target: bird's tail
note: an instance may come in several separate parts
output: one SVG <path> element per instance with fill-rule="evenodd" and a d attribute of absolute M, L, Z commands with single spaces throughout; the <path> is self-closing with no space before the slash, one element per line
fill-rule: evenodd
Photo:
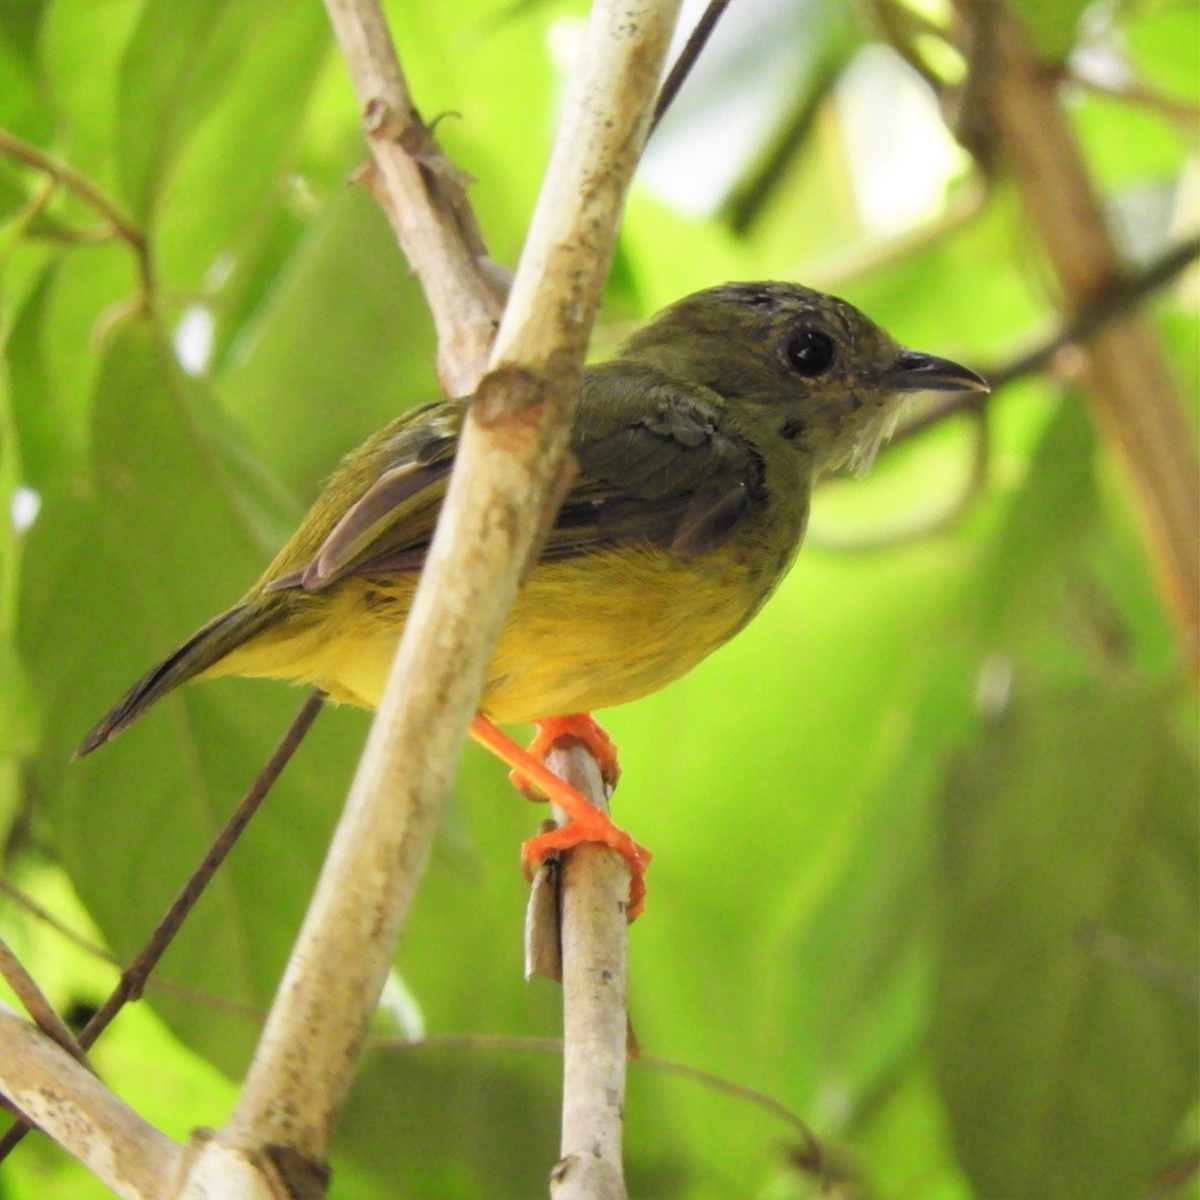
<path fill-rule="evenodd" d="M 243 644 L 276 618 L 270 607 L 252 601 L 239 604 L 214 618 L 139 680 L 87 735 L 76 751 L 74 757 L 82 757 L 99 747 L 134 721 L 151 705 L 168 692 L 212 667 L 238 646 Z"/>

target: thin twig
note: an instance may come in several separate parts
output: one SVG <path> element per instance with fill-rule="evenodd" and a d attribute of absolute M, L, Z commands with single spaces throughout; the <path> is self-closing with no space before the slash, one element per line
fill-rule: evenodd
<path fill-rule="evenodd" d="M 1192 137 L 1200 118 L 1200 105 L 1173 95 L 1136 80 L 1118 84 L 1095 78 L 1079 71 L 1072 71 L 1064 75 L 1066 79 L 1083 89 L 1116 101 L 1147 109 L 1171 121 Z"/>
<path fill-rule="evenodd" d="M 85 1052 L 32 977 L 4 940 L 0 937 L 0 973 L 40 1029 L 81 1064 L 87 1065 Z"/>
<path fill-rule="evenodd" d="M 114 200 L 88 178 L 69 164 L 6 130 L 0 128 L 0 153 L 40 170 L 61 184 L 98 212 L 111 227 L 113 232 L 130 246 L 137 263 L 140 296 L 138 301 L 147 312 L 154 293 L 154 278 L 149 245 L 145 234 Z"/>
<path fill-rule="evenodd" d="M 615 852 L 601 845 L 584 844 L 567 853 L 562 864 L 562 968 L 564 1031 L 563 1095 L 560 1158 L 551 1174 L 551 1200 L 626 1200 L 622 1154 L 628 1019 L 626 1005 L 628 925 L 626 909 L 630 883 L 629 868 Z M 553 746 L 545 762 L 549 769 L 585 795 L 604 812 L 608 806 L 600 770 L 587 748 L 574 738 L 563 738 Z"/>
<path fill-rule="evenodd" d="M 1119 277 L 1106 289 L 1083 304 L 1054 335 L 1006 363 L 982 372 L 991 385 L 991 393 L 959 393 L 947 395 L 928 407 L 917 417 L 901 426 L 891 441 L 893 446 L 922 434 L 930 428 L 963 411 L 983 411 L 1003 388 L 1048 368 L 1064 349 L 1081 344 L 1101 331 L 1111 322 L 1129 313 L 1155 292 L 1168 285 L 1200 257 L 1200 237 L 1193 237 L 1173 246 L 1142 268 Z"/>
<path fill-rule="evenodd" d="M 126 1004 L 141 997 L 149 976 L 187 917 L 304 738 L 323 706 L 325 694 L 315 690 L 306 700 L 266 764 L 236 808 L 192 875 L 180 890 L 137 957 L 122 974 L 117 985 L 80 1033 L 78 1043 L 85 1050 L 90 1048 Z M 26 1123 L 18 1122 L 0 1138 L 0 1162 L 19 1143 L 28 1131 Z"/>
<path fill-rule="evenodd" d="M 708 4 L 668 74 L 659 92 L 649 129 L 646 135 L 647 139 L 652 135 L 675 100 L 680 90 L 696 64 L 716 26 L 731 0 L 710 0 Z"/>
<path fill-rule="evenodd" d="M 885 41 L 892 49 L 929 88 L 934 95 L 940 97 L 945 89 L 945 81 L 932 69 L 916 47 L 914 33 L 918 32 L 933 36 L 944 37 L 944 31 L 924 16 L 891 0 L 867 0 L 867 7 Z"/>

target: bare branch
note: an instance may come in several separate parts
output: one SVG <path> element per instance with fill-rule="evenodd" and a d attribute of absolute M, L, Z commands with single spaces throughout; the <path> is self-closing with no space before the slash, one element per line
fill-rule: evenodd
<path fill-rule="evenodd" d="M 159 1200 L 175 1194 L 175 1184 L 184 1154 L 184 1148 L 141 1119 L 76 1060 L 5 1006 L 0 1005 L 0 1089 L 33 1121 L 87 1167 L 117 1195 L 128 1200 Z"/>
<path fill-rule="evenodd" d="M 683 85 L 698 61 L 710 37 L 731 0 L 710 0 L 708 4 L 672 67 L 659 92 L 647 137 L 652 135 L 673 103 Z"/>
<path fill-rule="evenodd" d="M 249 789 L 192 875 L 183 886 L 135 960 L 121 975 L 117 985 L 80 1034 L 77 1044 L 85 1050 L 90 1048 L 126 1004 L 141 997 L 149 976 L 284 768 L 309 730 L 324 702 L 323 692 L 312 692 L 261 772 Z M 28 1127 L 19 1121 L 0 1138 L 0 1161 L 10 1152 L 28 1132 Z"/>
<path fill-rule="evenodd" d="M 79 1062 L 86 1065 L 86 1054 L 35 981 L 4 940 L 0 937 L 0 973 L 40 1029 L 63 1049 Z"/>
<path fill-rule="evenodd" d="M 626 190 L 642 141 L 678 0 L 600 0 L 593 9 L 557 136 L 553 156 L 491 362 L 463 433 L 445 505 L 392 671 L 324 871 L 234 1114 L 221 1138 L 249 1152 L 267 1142 L 319 1161 L 328 1142 L 452 783 L 467 725 L 477 707 L 485 672 L 548 496 L 562 468 L 578 371 L 610 258 Z M 335 7 L 362 15 L 369 5 L 337 2 Z M 360 97 L 373 86 L 370 79 L 357 81 Z"/>
<path fill-rule="evenodd" d="M 479 229 L 465 196 L 466 176 L 445 157 L 431 131 L 423 124 L 410 95 L 381 7 L 372 0 L 325 0 L 329 17 L 348 67 L 360 107 L 378 178 L 366 181 L 386 213 L 401 246 L 425 292 L 438 334 L 438 377 L 448 395 L 467 395 L 475 389 L 487 358 L 505 301 L 506 286 L 487 256 Z"/>
<path fill-rule="evenodd" d="M 562 868 L 562 971 L 564 1026 L 564 1072 L 561 1156 L 551 1175 L 551 1200 L 625 1200 L 622 1154 L 628 1023 L 626 1004 L 628 926 L 626 911 L 630 880 L 628 866 L 614 851 L 599 845 L 581 845 L 564 856 Z M 545 764 L 604 811 L 608 808 L 599 767 L 582 743 L 568 737 L 555 744 Z"/>
<path fill-rule="evenodd" d="M 1113 321 L 1140 305 L 1156 291 L 1170 283 L 1200 257 L 1200 238 L 1190 238 L 1170 248 L 1138 270 L 1114 281 L 1103 293 L 1091 298 L 1066 320 L 1056 333 L 1031 349 L 1000 365 L 981 371 L 991 386 L 991 392 L 951 393 L 937 399 L 913 419 L 903 424 L 892 439 L 892 446 L 920 435 L 933 426 L 960 412 L 985 412 L 1003 388 L 1018 380 L 1047 370 L 1063 350 L 1087 340 Z"/>

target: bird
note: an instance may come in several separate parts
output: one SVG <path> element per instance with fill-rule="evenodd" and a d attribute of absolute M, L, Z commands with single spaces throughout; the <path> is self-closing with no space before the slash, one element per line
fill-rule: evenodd
<path fill-rule="evenodd" d="M 949 359 L 905 349 L 849 302 L 790 282 L 731 282 L 687 295 L 652 318 L 607 361 L 582 369 L 569 444 L 577 472 L 518 591 L 496 647 L 470 733 L 514 768 L 514 783 L 555 800 L 569 816 L 568 824 L 523 844 L 526 867 L 586 841 L 615 848 L 631 866 L 630 920 L 642 910 L 649 852 L 543 765 L 548 746 L 567 733 L 590 745 L 611 788 L 617 777 L 616 751 L 591 712 L 635 700 L 676 680 L 745 627 L 784 578 L 804 537 L 814 481 L 845 466 L 866 470 L 892 429 L 904 396 L 919 391 L 988 390 L 983 377 Z M 378 704 L 440 511 L 471 396 L 429 402 L 404 412 L 344 457 L 299 527 L 248 591 L 140 678 L 83 739 L 77 757 L 96 750 L 171 690 L 188 681 L 235 675 L 273 678 L 314 685 L 334 700 L 371 708 Z M 538 734 L 526 752 L 497 726 L 532 722 Z"/>

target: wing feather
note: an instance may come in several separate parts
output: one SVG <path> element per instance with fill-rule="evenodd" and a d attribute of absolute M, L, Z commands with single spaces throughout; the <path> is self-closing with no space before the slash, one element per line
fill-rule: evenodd
<path fill-rule="evenodd" d="M 666 547 L 683 556 L 701 555 L 726 541 L 762 489 L 763 464 L 753 449 L 723 425 L 721 399 L 703 387 L 681 383 L 651 368 L 617 362 L 588 369 L 584 374 L 572 448 L 580 465 L 578 475 L 546 537 L 541 557 L 552 560 L 575 556 L 602 544 L 639 541 Z M 372 472 L 357 480 L 357 498 L 333 520 L 311 556 L 274 577 L 266 591 L 297 586 L 319 591 L 346 577 L 381 575 L 418 570 L 422 566 L 445 492 L 466 405 L 432 405 L 384 431 L 371 451 Z"/>

